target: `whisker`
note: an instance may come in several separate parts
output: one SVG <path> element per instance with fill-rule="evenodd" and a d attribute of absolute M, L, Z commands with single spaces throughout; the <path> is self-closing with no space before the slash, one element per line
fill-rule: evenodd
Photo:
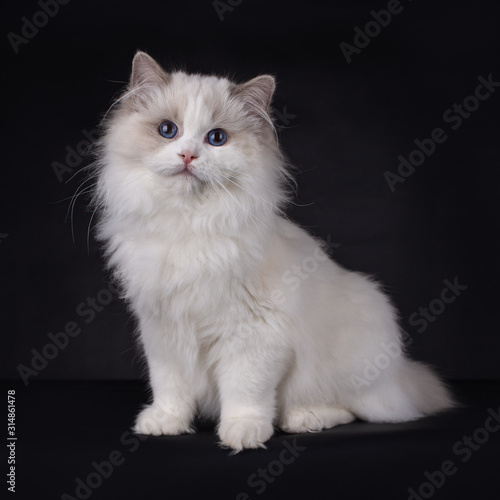
<path fill-rule="evenodd" d="M 95 206 L 88 226 L 87 235 L 87 249 L 89 253 L 90 232 L 93 219 L 98 211 L 104 203 L 104 199 L 96 205 L 99 200 L 99 196 L 96 192 L 96 187 L 99 183 L 98 178 L 98 174 L 90 176 L 81 183 L 72 197 L 66 199 L 71 199 L 65 218 L 65 223 L 70 216 L 72 240 L 75 243 L 74 226 L 74 211 L 78 198 L 83 195 L 91 193 L 93 190 L 95 194 L 91 203 L 90 206 Z M 148 173 L 145 172 L 139 172 L 138 174 L 133 176 L 129 181 L 124 183 L 123 186 L 125 187 L 137 181 L 137 180 Z M 85 184 L 93 180 L 98 180 L 91 185 L 85 186 Z"/>
<path fill-rule="evenodd" d="M 91 164 L 92 165 L 88 165 L 77 170 L 69 179 L 65 181 L 65 184 L 69 183 L 73 178 L 79 174 L 91 169 L 91 168 L 95 166 Z"/>
<path fill-rule="evenodd" d="M 271 207 L 279 213 L 285 218 L 288 219 L 287 215 L 283 210 L 279 209 L 276 205 L 269 201 L 250 191 L 239 184 L 229 177 L 225 176 L 221 174 L 226 180 L 230 182 L 256 199 L 263 202 Z"/>
<path fill-rule="evenodd" d="M 73 198 L 76 194 L 76 191 L 75 194 L 72 195 L 62 199 L 55 201 L 50 201 L 47 203 L 52 204 L 57 204 L 73 199 Z M 94 178 L 97 176 L 92 176 L 85 180 L 79 187 L 92 178 Z M 80 188 L 77 188 L 77 192 L 78 190 Z"/>
<path fill-rule="evenodd" d="M 109 113 L 115 105 L 116 105 L 124 99 L 125 99 L 133 95 L 138 92 L 148 88 L 155 88 L 153 85 L 143 84 L 127 91 L 122 94 L 118 99 L 114 101 L 105 113 L 102 119 L 102 121 L 104 121 Z"/>
<path fill-rule="evenodd" d="M 256 227 L 259 228 L 257 222 L 261 224 L 267 228 L 268 229 L 270 229 L 269 226 L 262 221 L 248 210 L 245 210 L 245 209 L 237 199 L 218 179 L 214 178 L 214 179 L 218 184 L 220 187 L 224 189 L 227 193 L 233 200 L 238 207 L 245 215 L 249 216 L 254 219 L 254 223 L 256 223 Z"/>
<path fill-rule="evenodd" d="M 98 184 L 96 182 L 90 186 L 85 187 L 83 188 L 84 185 L 88 182 L 95 179 L 95 176 L 86 179 L 79 185 L 74 194 L 71 198 L 72 201 L 70 202 L 67 213 L 66 212 L 65 223 L 67 220 L 68 216 L 71 206 L 75 203 L 77 198 L 83 193 L 81 192 L 85 190 Z"/>
<path fill-rule="evenodd" d="M 86 194 L 90 192 L 94 189 L 97 184 L 97 182 L 89 186 L 83 187 L 87 182 L 94 180 L 96 176 L 91 176 L 83 181 L 78 187 L 75 193 L 72 197 L 65 217 L 64 222 L 66 222 L 68 218 L 68 215 L 70 215 L 72 240 L 74 244 L 75 241 L 74 232 L 74 208 L 76 204 L 77 200 L 81 195 Z"/>
<path fill-rule="evenodd" d="M 265 186 L 261 186 L 258 188 L 265 192 L 272 193 L 273 195 L 277 195 L 276 194 L 275 190 L 264 187 Z M 236 183 L 233 179 L 226 176 L 225 178 L 242 189 L 244 189 L 245 190 L 243 186 L 238 183 Z M 278 194 L 278 198 L 280 202 L 283 201 L 283 202 L 287 201 L 287 197 L 282 194 Z M 256 197 L 255 193 L 250 193 L 250 192 L 246 190 L 250 194 L 254 194 Z M 267 202 L 270 203 L 266 200 L 262 199 L 262 200 Z"/>
<path fill-rule="evenodd" d="M 77 197 L 75 197 L 73 202 L 70 204 L 71 208 L 71 219 L 70 217 L 71 225 L 71 231 L 73 244 L 75 242 L 74 233 L 74 210 L 76 203 L 77 198 L 81 195 L 84 194 L 91 192 L 97 183 L 93 185 L 86 188 L 79 193 Z"/>
<path fill-rule="evenodd" d="M 87 252 L 89 256 L 90 254 L 89 246 L 90 236 L 90 232 L 93 219 L 95 215 L 98 210 L 103 204 L 105 202 L 102 202 L 98 205 L 97 205 L 93 212 L 91 217 L 89 223 L 87 231 Z"/>

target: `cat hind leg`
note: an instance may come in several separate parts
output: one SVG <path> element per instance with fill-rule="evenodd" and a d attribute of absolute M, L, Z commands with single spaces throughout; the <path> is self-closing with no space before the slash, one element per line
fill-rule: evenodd
<path fill-rule="evenodd" d="M 356 419 L 355 415 L 345 409 L 329 405 L 317 405 L 313 406 L 292 408 L 284 412 L 279 424 L 280 428 L 284 431 L 290 433 L 316 432 L 333 427 L 337 425 L 349 423 Z"/>

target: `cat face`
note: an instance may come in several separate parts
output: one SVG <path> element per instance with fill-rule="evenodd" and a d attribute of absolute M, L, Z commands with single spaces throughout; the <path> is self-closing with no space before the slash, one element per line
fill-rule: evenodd
<path fill-rule="evenodd" d="M 236 84 L 226 79 L 212 76 L 191 75 L 181 72 L 165 73 L 148 54 L 139 51 L 135 56 L 128 90 L 120 100 L 119 107 L 111 119 L 106 136 L 106 148 L 113 161 L 137 176 L 137 183 L 146 177 L 170 194 L 193 194 L 211 191 L 233 190 L 238 186 L 243 189 L 250 189 L 260 184 L 270 185 L 280 167 L 279 152 L 269 112 L 269 106 L 275 86 L 274 77 L 263 75 L 243 84 Z"/>

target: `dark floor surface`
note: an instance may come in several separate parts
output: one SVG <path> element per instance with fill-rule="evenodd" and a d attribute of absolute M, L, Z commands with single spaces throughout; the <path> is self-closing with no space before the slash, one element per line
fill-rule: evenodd
<path fill-rule="evenodd" d="M 257 499 L 381 499 L 385 500 L 419 498 L 483 500 L 500 500 L 500 382 L 454 382 L 453 387 L 464 407 L 442 415 L 404 424 L 372 424 L 357 422 L 318 433 L 293 435 L 277 434 L 269 441 L 267 450 L 246 451 L 232 456 L 218 445 L 213 425 L 200 424 L 195 435 L 137 438 L 129 429 L 136 413 L 147 398 L 146 386 L 139 382 L 34 382 L 26 387 L 17 383 L 2 382 L 5 395 L 10 388 L 16 390 L 16 497 L 20 499 L 207 499 L 234 500 Z"/>

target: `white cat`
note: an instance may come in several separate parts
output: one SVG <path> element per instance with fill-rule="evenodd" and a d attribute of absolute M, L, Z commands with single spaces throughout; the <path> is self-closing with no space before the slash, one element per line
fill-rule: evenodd
<path fill-rule="evenodd" d="M 268 109 L 275 87 L 274 77 L 263 75 L 241 85 L 219 77 L 165 72 L 150 56 L 140 51 L 135 55 L 129 86 L 105 121 L 105 132 L 98 149 L 96 206 L 100 214 L 98 237 L 106 243 L 106 256 L 138 321 L 141 342 L 147 362 L 154 401 L 139 414 L 134 431 L 153 435 L 191 433 L 195 414 L 217 419 L 221 444 L 236 450 L 260 447 L 273 435 L 273 424 L 290 433 L 317 431 L 360 418 L 372 422 L 396 422 L 410 420 L 451 407 L 452 400 L 447 390 L 429 368 L 404 356 L 395 310 L 376 284 L 366 276 L 343 269 L 327 257 L 323 244 L 283 216 L 280 209 L 287 200 L 286 186 L 290 181 Z M 367 363 L 385 362 L 374 375 L 366 376 Z"/>

